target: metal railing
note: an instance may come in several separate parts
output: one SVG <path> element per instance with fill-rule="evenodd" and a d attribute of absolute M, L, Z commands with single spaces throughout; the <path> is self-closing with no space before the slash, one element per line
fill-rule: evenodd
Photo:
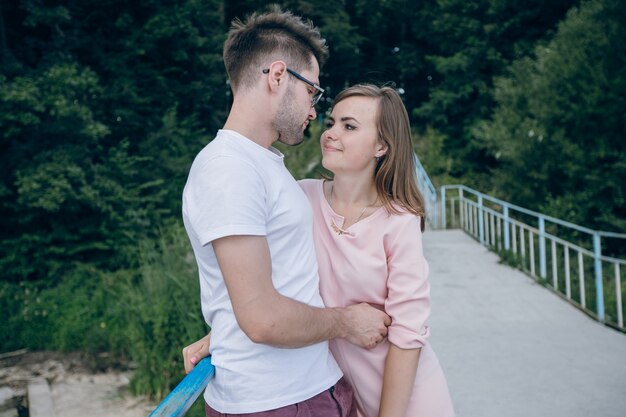
<path fill-rule="evenodd" d="M 602 246 L 607 240 L 616 239 L 622 248 L 626 245 L 626 234 L 594 230 L 520 207 L 482 193 L 462 185 L 448 185 L 441 187 L 441 223 L 444 230 L 448 223 L 461 228 L 478 240 L 480 244 L 500 253 L 501 257 L 520 268 L 570 302 L 600 321 L 625 332 L 623 299 L 626 291 L 625 284 L 626 259 L 602 255 Z"/>
<path fill-rule="evenodd" d="M 180 417 L 184 415 L 193 404 L 203 391 L 212 377 L 214 377 L 215 369 L 211 362 L 209 356 L 199 362 L 193 369 L 176 387 L 158 406 L 148 417 Z"/>
<path fill-rule="evenodd" d="M 416 174 L 418 187 L 424 199 L 426 214 L 426 219 L 433 228 L 439 228 L 439 211 L 438 194 L 436 189 L 416 154 L 415 155 Z"/>

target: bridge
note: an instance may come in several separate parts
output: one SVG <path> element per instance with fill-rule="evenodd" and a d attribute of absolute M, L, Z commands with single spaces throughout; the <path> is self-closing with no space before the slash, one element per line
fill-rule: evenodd
<path fill-rule="evenodd" d="M 418 161 L 419 186 L 425 196 L 430 226 L 424 236 L 425 254 L 431 268 L 430 278 L 432 289 L 431 342 L 445 371 L 458 417 L 525 417 L 529 416 L 572 417 L 623 417 L 626 413 L 626 334 L 622 297 L 626 292 L 626 259 L 602 254 L 606 247 L 624 247 L 626 234 L 596 231 L 514 205 L 463 186 L 443 186 L 438 193 Z M 206 358 L 157 408 L 150 416 L 181 416 L 199 395 L 214 371 Z"/>
<path fill-rule="evenodd" d="M 626 335 L 602 324 L 524 273 L 500 262 L 499 257 L 460 230 L 426 232 L 424 239 L 425 253 L 431 267 L 430 280 L 432 288 L 431 342 L 445 371 L 458 417 L 526 417 L 530 416 L 569 417 L 623 417 L 626 413 Z"/>

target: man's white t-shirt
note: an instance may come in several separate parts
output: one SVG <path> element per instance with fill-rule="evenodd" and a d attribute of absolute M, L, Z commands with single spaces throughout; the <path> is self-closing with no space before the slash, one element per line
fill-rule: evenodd
<path fill-rule="evenodd" d="M 207 403 L 221 413 L 249 413 L 275 409 L 309 399 L 335 384 L 343 376 L 325 342 L 298 349 L 282 349 L 252 342 L 238 326 L 233 310 L 211 242 L 222 237 L 234 235 L 266 236 L 271 254 L 272 280 L 277 291 L 285 296 L 312 306 L 324 307 L 319 292 L 319 280 L 313 239 L 312 210 L 305 195 L 284 165 L 283 155 L 273 147 L 268 150 L 234 131 L 220 129 L 215 139 L 198 154 L 192 165 L 183 194 L 183 220 L 195 254 L 200 276 L 202 313 L 212 330 L 211 341 L 212 362 L 216 369 L 215 378 L 210 381 L 204 396 Z"/>

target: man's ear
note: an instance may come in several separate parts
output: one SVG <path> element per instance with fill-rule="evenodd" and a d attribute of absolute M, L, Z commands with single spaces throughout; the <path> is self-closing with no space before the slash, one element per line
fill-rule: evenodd
<path fill-rule="evenodd" d="M 276 90 L 280 85 L 281 81 L 283 81 L 287 74 L 287 67 L 285 62 L 281 60 L 278 60 L 271 63 L 268 72 L 267 70 L 268 76 L 267 80 L 270 90 Z"/>

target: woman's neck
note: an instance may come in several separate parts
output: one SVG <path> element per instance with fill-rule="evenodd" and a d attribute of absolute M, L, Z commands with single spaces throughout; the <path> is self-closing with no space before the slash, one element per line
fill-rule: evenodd
<path fill-rule="evenodd" d="M 342 206 L 349 206 L 353 205 L 362 206 L 374 206 L 379 204 L 379 199 L 375 184 L 372 178 L 364 178 L 364 176 L 353 178 L 339 175 L 335 175 L 333 181 L 330 185 L 329 194 L 332 190 L 332 201 L 336 204 Z"/>

